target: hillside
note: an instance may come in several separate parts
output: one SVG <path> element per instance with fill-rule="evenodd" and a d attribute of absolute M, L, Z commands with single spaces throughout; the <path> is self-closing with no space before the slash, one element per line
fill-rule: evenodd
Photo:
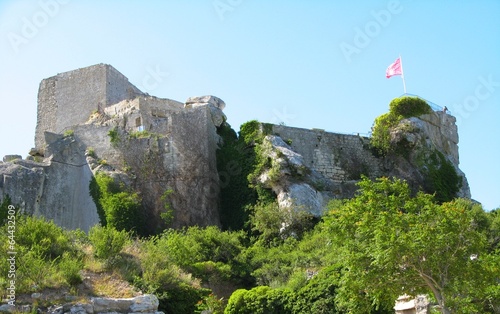
<path fill-rule="evenodd" d="M 0 191 L 2 232 L 11 236 L 1 249 L 16 258 L 0 261 L 2 298 L 18 305 L 28 304 L 43 311 L 106 312 L 106 308 L 96 311 L 96 297 L 137 297 L 146 296 L 152 305 L 140 311 L 132 311 L 128 300 L 122 309 L 107 308 L 113 312 L 218 313 L 393 313 L 396 298 L 403 295 L 424 301 L 425 312 L 433 307 L 443 313 L 499 313 L 500 300 L 498 281 L 500 222 L 498 211 L 486 212 L 471 197 L 466 175 L 459 169 L 458 132 L 453 115 L 434 110 L 421 98 L 406 96 L 392 100 L 388 111 L 375 120 L 370 137 L 250 121 L 242 125 L 238 133 L 231 127 L 223 111 L 226 104 L 216 96 L 189 97 L 184 103 L 143 94 L 112 66 L 100 64 L 47 78 L 40 83 L 35 146 L 26 159 L 11 154 L 0 163 Z M 14 284 L 8 280 L 13 273 Z"/>

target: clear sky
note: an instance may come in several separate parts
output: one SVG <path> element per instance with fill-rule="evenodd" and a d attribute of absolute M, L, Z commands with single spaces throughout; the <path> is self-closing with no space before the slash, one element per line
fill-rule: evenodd
<path fill-rule="evenodd" d="M 385 69 L 401 54 L 408 93 L 416 94 L 441 106 L 447 106 L 458 119 L 459 133 L 460 166 L 468 178 L 473 198 L 481 202 L 487 210 L 500 207 L 500 139 L 500 0 L 421 0 L 380 1 L 218 0 L 165 1 L 100 0 L 0 0 L 0 155 L 19 154 L 26 156 L 33 143 L 35 127 L 38 85 L 41 80 L 59 73 L 99 63 L 111 64 L 142 90 L 156 96 L 184 102 L 188 97 L 211 94 L 224 99 L 229 123 L 237 130 L 242 123 L 251 119 L 306 128 L 316 128 L 345 133 L 368 133 L 375 118 L 388 110 L 389 101 L 404 94 L 401 77 L 385 78 Z"/>

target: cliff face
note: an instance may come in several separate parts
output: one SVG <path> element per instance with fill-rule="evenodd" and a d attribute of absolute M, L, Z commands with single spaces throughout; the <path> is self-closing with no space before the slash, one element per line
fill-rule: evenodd
<path fill-rule="evenodd" d="M 7 196 L 26 213 L 43 216 L 66 228 L 87 230 L 100 220 L 95 200 L 90 195 L 89 185 L 98 172 L 105 174 L 140 197 L 143 219 L 149 232 L 154 233 L 164 226 L 159 216 L 169 207 L 172 211 L 171 227 L 194 225 L 219 225 L 220 175 L 217 171 L 216 152 L 222 143 L 216 131 L 226 119 L 222 111 L 225 105 L 218 97 L 210 96 L 189 98 L 185 103 L 153 97 L 143 94 L 115 69 L 107 65 L 96 65 L 88 68 L 67 72 L 42 81 L 40 85 L 35 147 L 28 160 L 17 159 L 0 161 L 0 201 Z M 454 117 L 441 112 L 403 120 L 391 133 L 391 143 L 406 147 L 405 155 L 378 156 L 372 152 L 369 138 L 356 135 L 337 134 L 315 129 L 310 130 L 268 124 L 261 150 L 273 163 L 258 176 L 259 184 L 275 193 L 281 208 L 295 207 L 320 216 L 329 200 L 351 198 L 362 175 L 372 178 L 383 176 L 394 176 L 407 180 L 414 191 L 422 189 L 431 192 L 443 189 L 455 196 L 471 197 L 465 176 L 458 167 L 458 135 Z"/>
<path fill-rule="evenodd" d="M 271 189 L 276 195 L 281 208 L 297 208 L 305 210 L 316 216 L 320 216 L 329 200 L 351 198 L 357 189 L 356 184 L 363 175 L 373 179 L 383 176 L 405 179 L 414 191 L 423 190 L 429 193 L 435 193 L 438 200 L 442 189 L 454 191 L 453 195 L 444 196 L 471 198 L 470 192 L 466 177 L 458 166 L 458 136 L 455 118 L 442 112 L 435 112 L 421 116 L 403 120 L 391 131 L 391 141 L 393 145 L 405 145 L 406 153 L 402 155 L 379 156 L 372 151 L 369 138 L 353 135 L 329 133 L 322 130 L 310 130 L 274 125 L 266 136 L 262 145 L 264 154 L 272 160 L 271 166 L 260 174 L 259 180 L 263 187 Z M 454 175 L 456 174 L 456 186 L 453 186 Z M 450 187 L 441 187 L 448 184 Z"/>

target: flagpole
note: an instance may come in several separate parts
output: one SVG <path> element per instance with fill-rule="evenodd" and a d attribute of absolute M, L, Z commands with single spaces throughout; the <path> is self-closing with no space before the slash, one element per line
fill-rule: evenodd
<path fill-rule="evenodd" d="M 399 58 L 400 58 L 401 71 L 401 75 L 403 82 L 404 90 L 404 94 L 406 94 L 406 87 L 404 75 L 403 64 L 402 59 L 400 54 Z"/>

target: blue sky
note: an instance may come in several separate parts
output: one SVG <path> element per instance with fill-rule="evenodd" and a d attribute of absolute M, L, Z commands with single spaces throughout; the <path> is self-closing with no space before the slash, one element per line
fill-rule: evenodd
<path fill-rule="evenodd" d="M 242 123 L 251 119 L 306 128 L 321 128 L 329 131 L 347 133 L 368 133 L 375 118 L 388 110 L 388 102 L 404 93 L 401 77 L 385 78 L 385 70 L 398 56 L 402 56 L 408 94 L 416 94 L 437 104 L 448 107 L 458 119 L 459 133 L 460 167 L 467 174 L 473 197 L 489 209 L 500 207 L 499 123 L 500 109 L 500 1 L 494 0 L 325 1 L 203 0 L 196 1 L 58 0 L 0 0 L 0 156 L 17 153 L 25 156 L 33 145 L 36 116 L 38 84 L 44 78 L 63 72 L 99 63 L 110 63 L 142 90 L 156 96 L 184 101 L 191 96 L 212 94 L 224 99 L 229 123 L 237 130 Z"/>

